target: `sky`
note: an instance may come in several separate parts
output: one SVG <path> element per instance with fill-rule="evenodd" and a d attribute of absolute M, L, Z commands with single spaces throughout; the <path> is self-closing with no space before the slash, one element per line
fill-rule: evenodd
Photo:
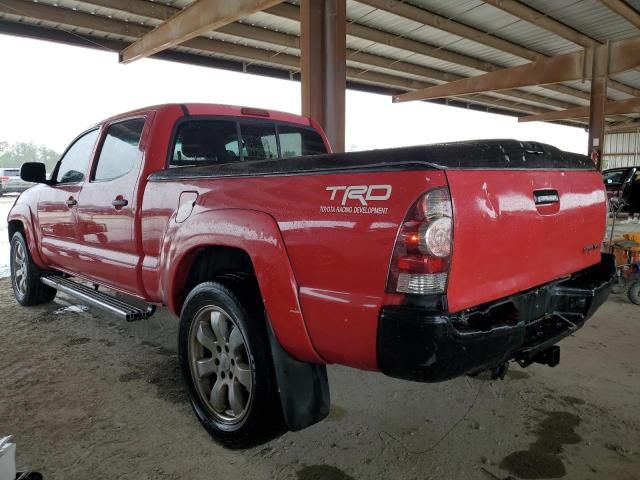
<path fill-rule="evenodd" d="M 144 59 L 128 65 L 120 65 L 114 52 L 75 47 L 36 40 L 0 35 L 0 141 L 41 143 L 61 153 L 75 136 L 91 125 L 112 115 L 148 105 L 173 102 L 223 103 L 300 113 L 300 85 L 296 82 L 150 59 Z M 519 124 L 517 118 L 419 102 L 393 104 L 389 96 L 352 91 L 347 91 L 346 106 L 346 150 L 360 150 L 486 138 L 511 138 L 549 143 L 565 150 L 586 153 L 587 133 L 582 129 L 539 122 Z"/>

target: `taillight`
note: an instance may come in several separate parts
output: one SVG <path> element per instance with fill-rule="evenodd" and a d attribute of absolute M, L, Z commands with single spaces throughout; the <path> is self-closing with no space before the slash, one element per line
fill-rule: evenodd
<path fill-rule="evenodd" d="M 0 176 L 0 182 L 1 184 L 5 184 L 8 183 L 10 177 L 6 176 Z"/>
<path fill-rule="evenodd" d="M 450 261 L 452 238 L 452 207 L 448 187 L 438 187 L 427 192 L 411 207 L 399 230 L 391 262 L 387 290 L 393 293 L 419 294 L 423 295 L 445 293 Z"/>

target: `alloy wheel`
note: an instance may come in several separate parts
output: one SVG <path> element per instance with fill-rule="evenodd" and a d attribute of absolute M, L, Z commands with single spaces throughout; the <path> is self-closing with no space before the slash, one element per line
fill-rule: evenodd
<path fill-rule="evenodd" d="M 240 422 L 246 415 L 252 398 L 253 379 L 246 341 L 240 329 L 229 314 L 217 306 L 208 306 L 201 309 L 196 315 L 190 329 L 189 350 L 190 370 L 199 396 L 213 416 L 223 422 L 232 424 Z"/>

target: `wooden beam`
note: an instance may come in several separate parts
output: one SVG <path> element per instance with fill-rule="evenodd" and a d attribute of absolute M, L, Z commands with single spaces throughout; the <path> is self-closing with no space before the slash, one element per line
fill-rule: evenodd
<path fill-rule="evenodd" d="M 633 25 L 638 28 L 640 28 L 640 13 L 630 6 L 625 2 L 621 0 L 601 0 L 602 3 L 608 8 L 625 19 Z"/>
<path fill-rule="evenodd" d="M 570 109 L 545 113 L 538 115 L 520 117 L 517 121 L 522 122 L 561 120 L 589 117 L 590 111 L 590 107 L 579 107 Z M 605 114 L 610 115 L 636 113 L 640 113 L 640 98 L 635 98 L 618 101 L 610 101 L 605 104 Z"/>
<path fill-rule="evenodd" d="M 610 48 L 595 48 L 592 60 L 591 77 L 591 95 L 589 125 L 588 154 L 593 154 L 591 158 L 595 158 L 596 165 L 598 170 L 602 170 L 602 153 L 604 145 L 605 127 L 605 111 L 607 99 L 607 83 L 610 65 Z"/>
<path fill-rule="evenodd" d="M 199 0 L 179 12 L 152 31 L 125 49 L 120 54 L 120 62 L 127 63 L 144 58 L 171 47 L 181 44 L 206 32 L 234 22 L 240 18 L 280 3 L 283 0 L 238 0 L 231 2 L 220 0 Z"/>
<path fill-rule="evenodd" d="M 320 123 L 336 152 L 343 152 L 345 145 L 345 102 L 346 80 L 346 0 L 302 0 L 300 8 L 301 16 L 301 58 L 300 56 L 302 114 L 313 118 Z"/>
<path fill-rule="evenodd" d="M 420 91 L 394 97 L 394 102 L 400 102 L 438 98 L 501 90 L 536 85 L 543 85 L 578 79 L 584 74 L 584 65 L 591 61 L 586 56 L 587 51 L 582 51 L 575 53 L 562 55 L 548 59 L 528 63 L 523 65 L 460 80 Z"/>
<path fill-rule="evenodd" d="M 520 66 L 505 69 L 431 88 L 394 97 L 394 101 L 398 102 L 439 98 L 515 88 L 536 85 L 542 85 L 591 78 L 591 68 L 585 68 L 593 63 L 594 52 L 596 56 L 607 49 L 609 58 L 608 67 L 608 74 L 612 75 L 626 71 L 640 65 L 640 36 L 597 47 L 536 61 Z"/>
<path fill-rule="evenodd" d="M 533 61 L 550 57 L 510 41 L 501 38 L 470 26 L 436 14 L 423 8 L 412 5 L 406 2 L 383 0 L 359 0 L 359 2 L 402 17 L 473 41 L 486 46 L 500 50 L 521 58 Z M 640 90 L 616 81 L 611 80 L 608 85 L 615 90 L 635 96 L 640 96 Z M 553 89 L 564 86 L 556 85 Z"/>

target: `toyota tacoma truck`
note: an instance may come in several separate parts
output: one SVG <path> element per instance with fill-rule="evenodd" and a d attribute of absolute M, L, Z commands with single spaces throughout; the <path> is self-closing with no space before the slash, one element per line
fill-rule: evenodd
<path fill-rule="evenodd" d="M 600 251 L 606 220 L 606 196 L 602 178 L 588 158 L 539 143 L 493 140 L 333 154 L 320 126 L 308 118 L 261 109 L 199 104 L 173 104 L 146 108 L 110 118 L 85 131 L 72 142 L 47 180 L 43 164 L 24 164 L 21 178 L 39 184 L 21 195 L 9 213 L 12 285 L 17 301 L 25 307 L 51 301 L 58 290 L 129 321 L 149 318 L 157 306 L 165 306 L 180 319 L 178 346 L 181 367 L 194 412 L 204 427 L 223 445 L 240 448 L 262 443 L 288 430 L 296 431 L 323 419 L 330 409 L 326 364 L 339 364 L 415 381 L 436 382 L 487 371 L 501 378 L 508 362 L 558 364 L 558 341 L 580 328 L 609 295 L 614 260 Z"/>

